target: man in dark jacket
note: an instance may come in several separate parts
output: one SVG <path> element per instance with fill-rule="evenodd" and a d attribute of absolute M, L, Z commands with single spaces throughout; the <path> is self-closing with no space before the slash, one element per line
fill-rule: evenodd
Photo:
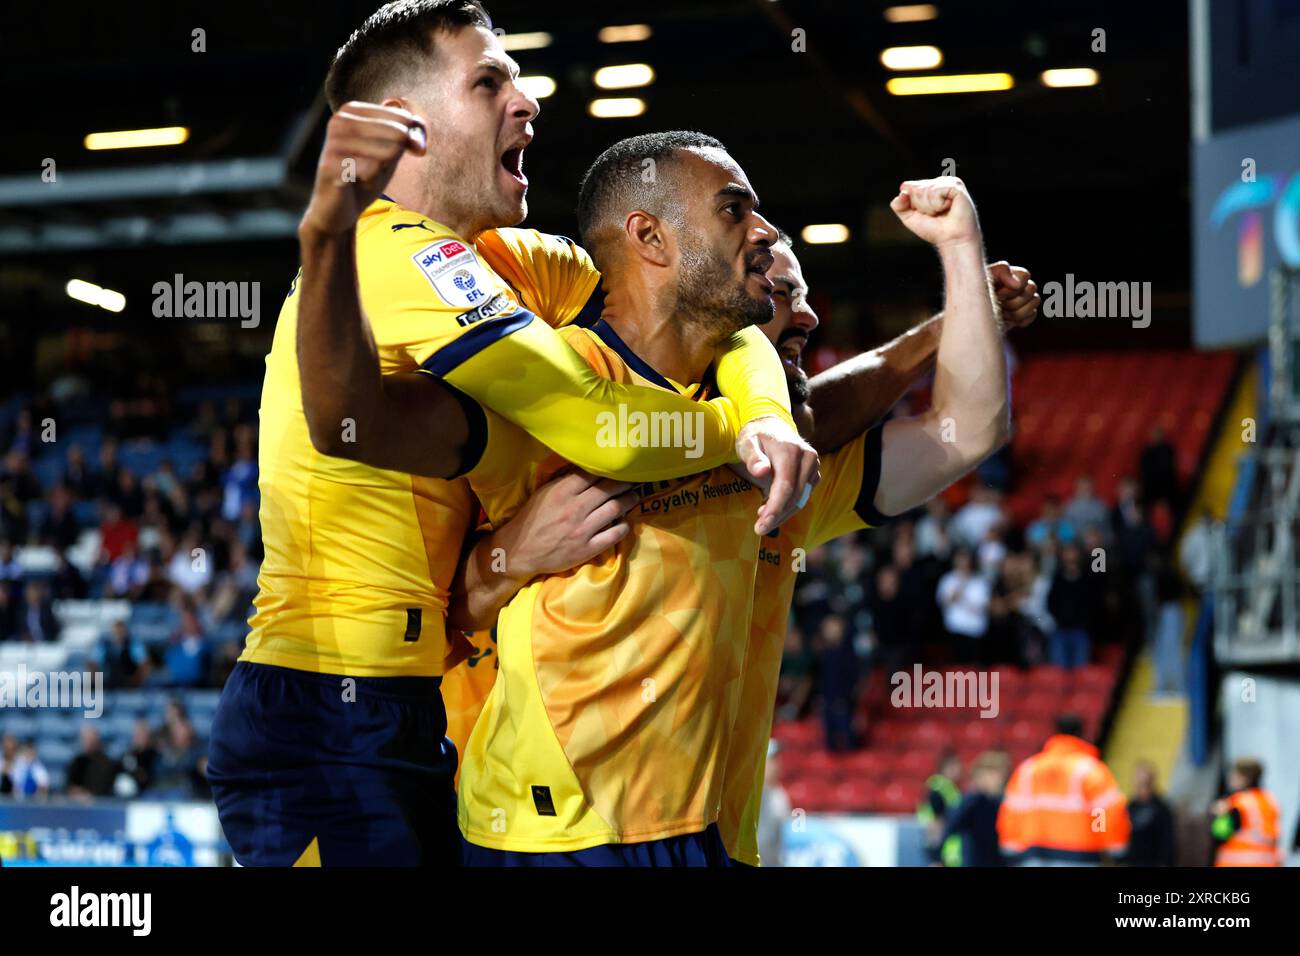
<path fill-rule="evenodd" d="M 1133 771 L 1133 794 L 1128 803 L 1128 810 L 1132 829 L 1127 851 L 1121 860 L 1125 865 L 1140 866 L 1173 866 L 1175 853 L 1173 814 L 1168 803 L 1156 792 L 1156 771 L 1150 761 L 1137 762 Z"/>
<path fill-rule="evenodd" d="M 1010 767 L 1007 755 L 997 751 L 988 751 L 977 757 L 971 767 L 971 789 L 956 808 L 948 814 L 943 834 L 943 840 L 957 839 L 961 840 L 960 865 L 967 867 L 999 867 L 1007 864 L 1000 851 L 996 822 Z"/>

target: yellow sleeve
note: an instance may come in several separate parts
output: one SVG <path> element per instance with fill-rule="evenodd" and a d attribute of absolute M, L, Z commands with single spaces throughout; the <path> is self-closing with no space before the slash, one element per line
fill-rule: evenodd
<path fill-rule="evenodd" d="M 881 425 L 869 430 L 834 452 L 822 456 L 820 462 L 821 480 L 815 488 L 803 510 L 810 517 L 805 547 L 811 549 L 842 535 L 885 523 L 888 519 L 875 509 L 874 499 L 879 483 L 881 454 Z"/>
<path fill-rule="evenodd" d="M 612 382 L 598 376 L 550 327 L 518 303 L 510 287 L 486 267 L 476 252 L 439 225 L 395 206 L 393 211 L 373 217 L 357 240 L 357 258 L 363 306 L 370 322 L 384 373 L 421 370 L 442 380 L 519 426 L 572 463 L 597 474 L 632 481 L 666 480 L 714 468 L 734 460 L 738 423 L 733 402 L 722 399 L 703 403 L 657 388 Z M 604 416 L 659 415 L 702 417 L 702 441 L 694 448 L 603 446 L 597 441 Z"/>
<path fill-rule="evenodd" d="M 750 326 L 732 335 L 716 364 L 716 379 L 719 390 L 736 404 L 738 419 L 742 424 L 763 416 L 775 415 L 794 428 L 785 373 L 778 354 L 771 343 L 759 328 Z"/>
<path fill-rule="evenodd" d="M 531 229 L 504 228 L 485 232 L 476 242 L 477 249 L 489 267 L 505 280 L 517 294 L 522 305 L 555 329 L 574 322 L 595 295 L 595 308 L 598 315 L 600 275 L 586 251 L 566 237 L 542 233 Z"/>

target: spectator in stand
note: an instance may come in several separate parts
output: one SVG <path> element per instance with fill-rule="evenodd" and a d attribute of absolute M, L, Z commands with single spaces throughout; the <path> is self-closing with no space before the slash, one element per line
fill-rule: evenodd
<path fill-rule="evenodd" d="M 993 488 L 983 485 L 977 485 L 972 490 L 969 502 L 959 509 L 948 527 L 955 544 L 973 550 L 984 540 L 989 530 L 1006 520 L 1000 504 L 1000 494 Z"/>
<path fill-rule="evenodd" d="M 123 597 L 139 600 L 150 580 L 150 563 L 139 554 L 135 540 L 125 542 L 118 557 L 111 562 L 107 577 L 107 592 L 110 597 Z"/>
<path fill-rule="evenodd" d="M 926 620 L 934 603 L 933 595 L 937 579 L 931 580 L 927 575 L 927 570 L 916 563 L 914 559 L 915 550 L 912 536 L 904 533 L 904 524 L 896 529 L 892 544 L 892 565 L 898 576 L 899 626 L 908 629 L 909 639 L 914 645 L 911 652 L 916 660 L 920 659 L 921 644 L 930 629 Z"/>
<path fill-rule="evenodd" d="M 1144 623 L 1144 631 L 1151 634 L 1155 625 L 1155 578 L 1152 572 L 1152 564 L 1156 548 L 1155 532 L 1147 518 L 1137 483 L 1133 478 L 1125 478 L 1119 483 L 1116 504 L 1111 513 L 1112 533 L 1129 587 L 1125 602 L 1126 609 L 1137 614 Z"/>
<path fill-rule="evenodd" d="M 868 625 L 869 594 L 867 585 L 872 558 L 871 553 L 856 538 L 848 537 L 837 543 L 838 560 L 834 566 L 834 574 L 829 602 L 832 611 L 843 617 L 849 627 L 865 629 Z"/>
<path fill-rule="evenodd" d="M 21 565 L 18 561 L 12 541 L 8 539 L 0 539 L 0 582 L 11 583 L 20 581 L 24 575 Z"/>
<path fill-rule="evenodd" d="M 871 603 L 872 628 L 875 641 L 875 655 L 880 667 L 887 676 L 906 669 L 914 662 L 922 659 L 918 631 L 913 625 L 913 612 L 900 593 L 900 576 L 897 568 L 891 564 L 882 566 L 877 572 L 874 593 Z"/>
<path fill-rule="evenodd" d="M 1095 601 L 1091 575 L 1084 567 L 1080 548 L 1072 543 L 1062 548 L 1060 564 L 1048 597 L 1048 608 L 1056 626 L 1049 639 L 1049 656 L 1052 664 L 1068 670 L 1088 664 L 1090 656 L 1090 640 L 1089 629 Z"/>
<path fill-rule="evenodd" d="M 211 652 L 204 632 L 192 607 L 187 605 L 181 609 L 181 625 L 171 636 L 165 658 L 165 664 L 168 677 L 167 686 L 184 687 L 198 687 L 206 685 L 211 665 Z"/>
<path fill-rule="evenodd" d="M 12 734 L 7 734 L 0 744 L 0 796 L 10 797 L 15 800 L 42 799 L 49 795 L 50 775 L 38 756 L 35 741 L 29 740 L 20 744 Z"/>
<path fill-rule="evenodd" d="M 797 626 L 791 626 L 787 631 L 782 657 L 777 693 L 777 720 L 797 720 L 803 716 L 811 698 L 814 684 L 813 677 L 814 662 L 801 629 Z"/>
<path fill-rule="evenodd" d="M 82 750 L 72 761 L 68 767 L 66 788 L 68 796 L 80 799 L 88 799 L 112 795 L 114 782 L 119 769 L 119 764 L 104 752 L 99 732 L 90 726 L 83 726 L 81 733 Z"/>
<path fill-rule="evenodd" d="M 205 749 L 196 739 L 193 728 L 188 719 L 182 717 L 170 722 L 161 733 L 162 745 L 159 752 L 154 788 L 159 797 L 190 799 L 207 796 L 208 790 L 205 777 L 206 757 Z"/>
<path fill-rule="evenodd" d="M 937 598 L 947 633 L 954 638 L 952 648 L 958 660 L 965 662 L 980 660 L 984 652 L 980 642 L 987 632 L 991 589 L 987 581 L 974 571 L 971 552 L 962 546 L 954 552 L 952 569 L 939 580 Z"/>
<path fill-rule="evenodd" d="M 990 583 L 996 581 L 1000 572 L 1002 563 L 1006 557 L 1008 551 L 1004 538 L 1005 532 L 1004 525 L 1000 522 L 988 530 L 976 551 L 976 562 L 980 572 Z"/>
<path fill-rule="evenodd" d="M 933 558 L 946 563 L 950 556 L 952 546 L 948 528 L 950 518 L 946 501 L 942 495 L 937 495 L 925 504 L 926 513 L 916 524 L 914 545 L 917 556 L 922 559 Z"/>
<path fill-rule="evenodd" d="M 120 507 L 124 516 L 134 521 L 139 519 L 143 512 L 144 506 L 144 492 L 136 475 L 131 469 L 122 468 L 118 470 L 117 481 L 117 487 L 111 495 L 111 500 Z"/>
<path fill-rule="evenodd" d="M 1158 611 L 1153 643 L 1156 669 L 1156 685 L 1154 693 L 1155 697 L 1179 696 L 1184 693 L 1185 662 L 1184 645 L 1185 617 L 1183 607 L 1185 588 L 1177 569 L 1168 561 L 1161 561 L 1157 577 L 1157 593 Z"/>
<path fill-rule="evenodd" d="M 153 784 L 157 771 L 160 755 L 153 742 L 153 734 L 147 721 L 139 718 L 133 725 L 131 744 L 121 759 L 121 768 L 115 787 L 117 795 L 127 799 L 134 797 L 149 790 Z"/>
<path fill-rule="evenodd" d="M 15 639 L 18 630 L 19 614 L 17 603 L 14 599 L 14 587 L 11 581 L 0 580 L 0 641 Z"/>
<path fill-rule="evenodd" d="M 4 481 L 9 489 L 9 492 L 18 503 L 24 506 L 43 497 L 44 491 L 39 481 L 31 471 L 29 455 L 25 451 L 11 450 L 5 456 L 2 471 Z"/>
<path fill-rule="evenodd" d="M 223 496 L 222 513 L 228 522 L 238 520 L 248 505 L 256 506 L 258 502 L 256 436 L 254 429 L 248 425 L 239 425 L 235 430 L 236 455 L 234 461 L 222 479 Z"/>
<path fill-rule="evenodd" d="M 112 689 L 137 686 L 141 662 L 145 653 L 130 636 L 125 620 L 113 621 L 108 633 L 100 640 L 97 657 L 100 669 L 104 676 L 106 686 Z"/>
<path fill-rule="evenodd" d="M 216 576 L 210 607 L 213 621 L 222 621 L 232 618 L 245 619 L 249 616 L 251 603 L 257 592 L 258 567 L 248 558 L 247 550 L 241 541 L 235 540 L 230 546 L 228 566 Z"/>
<path fill-rule="evenodd" d="M 210 548 L 202 547 L 197 528 L 191 527 L 181 539 L 167 566 L 167 578 L 186 595 L 193 596 L 204 592 L 211 581 L 212 575 Z"/>
<path fill-rule="evenodd" d="M 1184 534 L 1179 549 L 1179 565 L 1198 596 L 1208 588 L 1210 581 L 1214 543 L 1214 525 L 1213 516 L 1209 509 L 1202 509 L 1194 525 Z"/>
<path fill-rule="evenodd" d="M 58 641 L 60 626 L 54 614 L 48 586 L 44 581 L 28 581 L 24 588 L 24 599 L 16 636 L 21 640 L 34 643 L 46 643 Z"/>
<path fill-rule="evenodd" d="M 104 561 L 110 564 L 115 561 L 130 547 L 134 549 L 138 542 L 138 527 L 136 522 L 125 517 L 120 506 L 115 503 L 109 502 L 103 505 L 100 525 L 101 547 Z"/>
<path fill-rule="evenodd" d="M 14 791 L 13 767 L 17 758 L 18 746 L 17 738 L 12 733 L 7 733 L 0 740 L 0 796 L 11 796 Z"/>
<path fill-rule="evenodd" d="M 33 454 L 38 443 L 38 439 L 33 426 L 33 416 L 30 406 L 24 406 L 16 413 L 12 426 L 4 429 L 4 438 L 0 440 L 0 450 L 7 452 L 18 452 L 29 456 Z"/>
<path fill-rule="evenodd" d="M 1156 770 L 1151 762 L 1143 760 L 1134 765 L 1132 795 L 1127 804 L 1131 833 L 1128 848 L 1121 860 L 1125 865 L 1150 867 L 1174 865 L 1175 851 L 1174 818 L 1169 805 L 1156 791 Z"/>
<path fill-rule="evenodd" d="M 76 543 L 80 535 L 80 526 L 73 511 L 73 496 L 66 486 L 60 484 L 51 489 L 48 496 L 48 508 L 36 531 L 36 538 L 38 542 L 62 552 Z"/>
<path fill-rule="evenodd" d="M 764 788 L 760 803 L 759 816 L 757 827 L 760 862 L 763 867 L 775 867 L 784 866 L 783 837 L 786 824 L 791 818 L 792 808 L 790 798 L 780 782 L 780 763 L 779 748 L 775 741 L 770 741 L 764 772 Z"/>
<path fill-rule="evenodd" d="M 1149 508 L 1158 502 L 1163 502 L 1176 514 L 1181 508 L 1181 495 L 1177 469 L 1177 458 L 1175 449 L 1168 440 L 1162 426 L 1157 424 L 1152 428 L 1150 441 L 1141 451 L 1139 461 L 1139 473 L 1145 494 L 1145 503 Z"/>
<path fill-rule="evenodd" d="M 56 569 L 50 580 L 51 591 L 55 600 L 78 600 L 85 599 L 88 594 L 88 587 L 84 577 L 79 569 L 69 561 L 66 554 L 60 550 L 56 558 Z"/>
<path fill-rule="evenodd" d="M 1006 867 L 1007 862 L 1000 849 L 996 823 L 1011 764 L 1006 754 L 999 751 L 989 751 L 979 755 L 971 766 L 971 788 L 962 799 L 961 803 L 948 815 L 941 839 L 945 846 L 952 840 L 960 840 L 960 865 L 964 867 Z"/>
<path fill-rule="evenodd" d="M 818 672 L 827 749 L 837 753 L 857 749 L 857 739 L 852 726 L 860 674 L 858 657 L 844 619 L 838 615 L 832 614 L 823 619 L 817 647 Z"/>
<path fill-rule="evenodd" d="M 1054 495 L 1049 495 L 1045 498 L 1039 518 L 1030 524 L 1026 532 L 1026 541 L 1040 553 L 1049 543 L 1064 544 L 1073 542 L 1077 535 L 1075 527 L 1067 520 L 1063 518 L 1060 499 Z"/>
<path fill-rule="evenodd" d="M 93 473 L 94 493 L 88 496 L 96 499 L 108 499 L 114 495 L 119 485 L 118 443 L 116 438 L 106 434 L 100 448 L 98 458 L 98 466 Z"/>
<path fill-rule="evenodd" d="M 1092 524 L 1084 529 L 1079 542 L 1080 559 L 1085 575 L 1089 580 L 1092 605 L 1089 611 L 1087 629 L 1090 635 L 1105 635 L 1109 641 L 1129 640 L 1137 642 L 1144 636 L 1141 617 L 1136 613 L 1124 614 L 1126 607 L 1121 589 L 1129 583 L 1121 564 L 1107 545 L 1103 529 Z"/>
<path fill-rule="evenodd" d="M 94 470 L 86 463 L 83 448 L 78 444 L 72 444 L 68 450 L 61 483 L 76 497 L 85 500 L 92 500 L 96 497 L 98 485 Z"/>
<path fill-rule="evenodd" d="M 1095 493 L 1095 488 L 1092 478 L 1087 475 L 1081 475 L 1076 480 L 1075 495 L 1065 506 L 1061 516 L 1077 531 L 1081 532 L 1091 526 L 1106 529 L 1108 522 L 1108 510 L 1105 504 Z"/>

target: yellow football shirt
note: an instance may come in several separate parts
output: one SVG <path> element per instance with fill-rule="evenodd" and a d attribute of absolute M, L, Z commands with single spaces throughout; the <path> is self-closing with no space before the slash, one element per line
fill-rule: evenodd
<path fill-rule="evenodd" d="M 759 542 L 751 525 L 760 493 L 724 467 L 677 480 L 647 484 L 641 503 L 628 514 L 633 532 L 611 551 L 576 569 L 535 580 L 515 595 L 497 619 L 499 672 L 465 749 L 459 786 L 461 827 L 471 843 L 516 851 L 568 851 L 613 842 L 638 842 L 705 830 L 721 809 L 723 773 L 737 711 L 749 629 Z M 508 519 L 533 490 L 567 463 L 534 440 L 490 417 L 492 438 L 470 481 L 493 525 Z M 600 375 L 700 396 L 702 388 L 669 382 L 635 356 L 606 324 L 589 329 L 571 328 L 560 332 Z"/>
<path fill-rule="evenodd" d="M 465 482 L 436 480 L 378 469 L 317 453 L 310 442 L 302 406 L 296 354 L 297 296 L 296 281 L 282 307 L 266 366 L 260 411 L 259 487 L 265 555 L 243 660 L 318 672 L 360 676 L 439 675 L 467 650 L 449 645 L 443 628 L 448 589 L 465 533 L 478 512 Z M 423 369 L 524 422 L 545 440 L 580 453 L 593 470 L 644 466 L 637 479 L 690 471 L 679 450 L 650 447 L 603 450 L 591 440 L 596 409 L 664 408 L 664 393 L 654 388 L 607 387 L 536 315 L 560 325 L 576 319 L 599 280 L 588 256 L 569 241 L 523 229 L 486 233 L 476 251 L 439 225 L 385 199 L 366 210 L 357 226 L 356 252 L 360 294 L 385 373 Z M 729 459 L 733 440 L 722 423 L 727 413 L 673 395 L 671 409 L 706 409 L 706 458 Z M 509 267 L 509 282 L 485 266 L 482 255 Z"/>
<path fill-rule="evenodd" d="M 723 785 L 723 802 L 718 827 L 730 857 L 751 865 L 759 865 L 757 828 L 782 655 L 797 576 L 804 567 L 808 552 L 836 537 L 883 522 L 873 503 L 879 480 L 881 443 L 879 426 L 832 453 L 821 457 L 821 479 L 804 508 L 761 542 L 751 628 L 740 693 L 739 718 L 730 741 Z"/>

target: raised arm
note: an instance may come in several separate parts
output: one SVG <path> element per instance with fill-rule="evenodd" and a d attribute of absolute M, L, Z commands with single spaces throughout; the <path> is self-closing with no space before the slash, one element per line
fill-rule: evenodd
<path fill-rule="evenodd" d="M 936 247 L 943 267 L 945 283 L 945 312 L 937 353 L 932 408 L 921 416 L 887 422 L 883 431 L 881 478 L 874 502 L 879 512 L 894 516 L 921 504 L 967 472 L 1006 441 L 1010 428 L 1010 403 L 1003 343 L 985 266 L 982 239 L 975 208 L 961 180 L 945 176 L 938 179 L 904 183 L 890 206 L 909 229 Z"/>
<path fill-rule="evenodd" d="M 942 331 L 943 316 L 942 312 L 882 346 L 840 363 L 813 377 L 810 382 L 811 394 L 808 403 L 813 423 L 810 441 L 821 455 L 834 451 L 879 422 L 916 382 L 932 370 Z M 1000 307 L 1001 325 L 1007 330 L 1028 326 L 1036 316 L 1040 298 L 1028 270 L 1000 261 L 987 266 L 987 271 Z"/>

